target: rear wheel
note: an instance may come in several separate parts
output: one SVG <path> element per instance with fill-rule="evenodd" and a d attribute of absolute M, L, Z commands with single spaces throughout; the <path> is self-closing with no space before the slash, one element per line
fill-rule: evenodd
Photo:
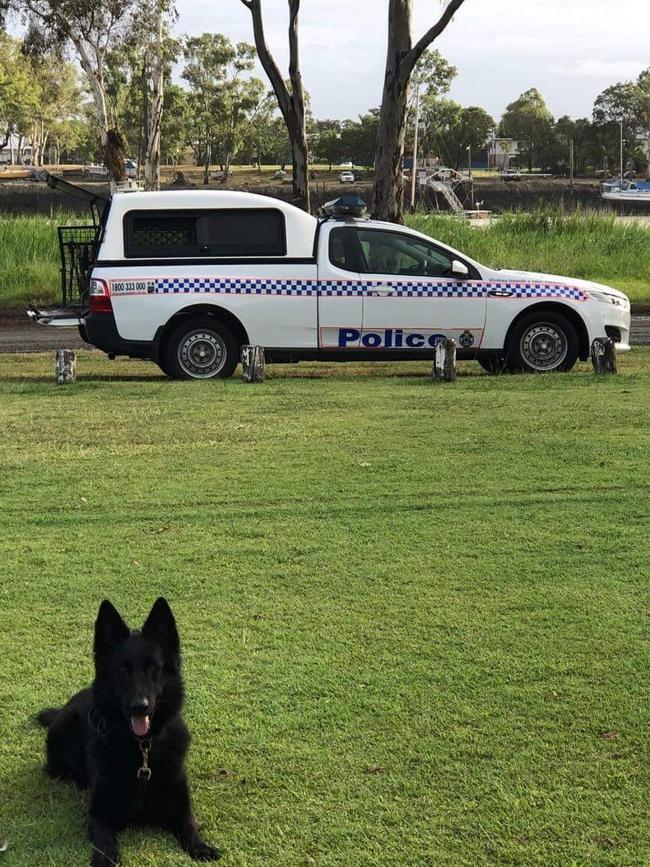
<path fill-rule="evenodd" d="M 517 323 L 508 341 L 506 361 L 509 368 L 516 371 L 535 373 L 569 371 L 575 364 L 579 355 L 579 339 L 575 328 L 568 318 L 561 314 L 550 311 L 541 311 L 524 317 Z"/>
<path fill-rule="evenodd" d="M 164 346 L 159 365 L 168 376 L 178 379 L 199 379 L 226 378 L 232 375 L 239 361 L 239 346 L 231 330 L 224 323 L 211 317 L 192 317 L 180 322 L 171 332 Z"/>

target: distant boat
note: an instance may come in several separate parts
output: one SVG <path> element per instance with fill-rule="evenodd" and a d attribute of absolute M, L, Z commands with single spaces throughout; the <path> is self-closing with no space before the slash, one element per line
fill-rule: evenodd
<path fill-rule="evenodd" d="M 601 189 L 601 196 L 604 200 L 618 202 L 631 202 L 646 203 L 650 206 L 650 181 L 621 181 L 617 178 L 616 180 L 602 184 Z"/>

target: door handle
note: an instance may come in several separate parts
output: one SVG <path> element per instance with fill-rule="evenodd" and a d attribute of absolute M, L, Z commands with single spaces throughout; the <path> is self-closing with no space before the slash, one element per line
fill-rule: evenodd
<path fill-rule="evenodd" d="M 397 292 L 397 287 L 385 285 L 380 286 L 376 286 L 369 290 L 367 294 L 374 296 L 386 296 L 394 294 Z"/>
<path fill-rule="evenodd" d="M 493 289 L 489 290 L 487 294 L 492 297 L 510 297 L 514 294 L 512 291 L 505 289 Z"/>

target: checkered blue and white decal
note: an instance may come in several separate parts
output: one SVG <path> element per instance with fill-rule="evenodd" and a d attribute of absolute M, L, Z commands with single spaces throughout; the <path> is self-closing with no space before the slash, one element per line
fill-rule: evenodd
<path fill-rule="evenodd" d="M 363 297 L 378 285 L 377 281 L 355 280 L 268 279 L 237 277 L 196 277 L 149 278 L 145 281 L 131 280 L 111 281 L 111 294 L 204 294 L 306 297 L 311 296 L 338 297 Z M 586 301 L 588 296 L 583 290 L 567 285 L 552 282 L 514 281 L 469 281 L 465 282 L 449 279 L 442 279 L 437 282 L 386 280 L 393 290 L 390 297 L 439 298 L 484 298 L 490 293 L 507 292 L 507 297 L 524 299 L 539 298 L 557 298 L 578 301 Z"/>

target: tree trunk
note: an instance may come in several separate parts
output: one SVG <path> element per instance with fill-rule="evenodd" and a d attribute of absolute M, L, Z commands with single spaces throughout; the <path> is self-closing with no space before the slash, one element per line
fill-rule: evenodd
<path fill-rule="evenodd" d="M 445 29 L 464 0 L 449 0 L 437 22 L 413 46 L 411 36 L 412 0 L 389 0 L 389 18 L 388 41 L 385 74 L 375 158 L 375 178 L 372 201 L 372 214 L 374 218 L 401 223 L 404 195 L 402 173 L 405 139 L 408 89 L 413 69 L 424 52 Z"/>
<path fill-rule="evenodd" d="M 375 159 L 375 177 L 372 200 L 372 214 L 374 218 L 399 223 L 403 222 L 402 214 L 404 193 L 402 176 L 406 123 L 408 87 L 414 62 L 411 57 L 411 30 L 412 0 L 389 0 L 389 27 L 385 74 Z"/>
<path fill-rule="evenodd" d="M 266 43 L 262 17 L 261 0 L 240 0 L 251 11 L 255 43 L 259 59 L 271 83 L 291 141 L 293 173 L 293 190 L 294 198 L 299 205 L 309 212 L 310 198 L 304 100 L 304 92 L 300 67 L 298 28 L 298 18 L 301 0 L 288 0 L 289 8 L 289 75 L 291 86 L 290 92 L 282 75 Z"/>
<path fill-rule="evenodd" d="M 99 53 L 95 51 L 97 63 L 94 67 L 84 43 L 80 38 L 72 36 L 71 38 L 78 52 L 81 66 L 86 74 L 92 89 L 104 163 L 107 169 L 111 186 L 126 180 L 126 171 L 124 166 L 125 152 L 125 142 L 118 130 L 110 127 L 102 65 L 99 59 Z"/>
<path fill-rule="evenodd" d="M 310 195 L 308 171 L 308 147 L 303 117 L 302 124 L 299 118 L 289 128 L 292 147 L 292 176 L 294 204 L 309 212 L 310 208 Z"/>
<path fill-rule="evenodd" d="M 160 156 L 161 128 L 163 111 L 164 89 L 163 21 L 163 5 L 160 1 L 157 6 L 157 35 L 155 57 L 152 72 L 152 87 L 151 108 L 149 113 L 147 133 L 147 142 L 144 173 L 145 188 L 149 190 L 157 190 L 160 186 Z"/>
<path fill-rule="evenodd" d="M 403 223 L 403 208 L 404 194 L 402 174 L 406 125 L 406 114 L 409 79 L 405 80 L 396 63 L 395 68 L 387 69 L 383 94 L 375 160 L 375 178 L 372 201 L 372 214 L 374 218 L 397 223 Z"/>
<path fill-rule="evenodd" d="M 209 172 L 211 156 L 211 147 L 210 143 L 206 143 L 203 184 L 208 186 L 209 182 Z"/>

